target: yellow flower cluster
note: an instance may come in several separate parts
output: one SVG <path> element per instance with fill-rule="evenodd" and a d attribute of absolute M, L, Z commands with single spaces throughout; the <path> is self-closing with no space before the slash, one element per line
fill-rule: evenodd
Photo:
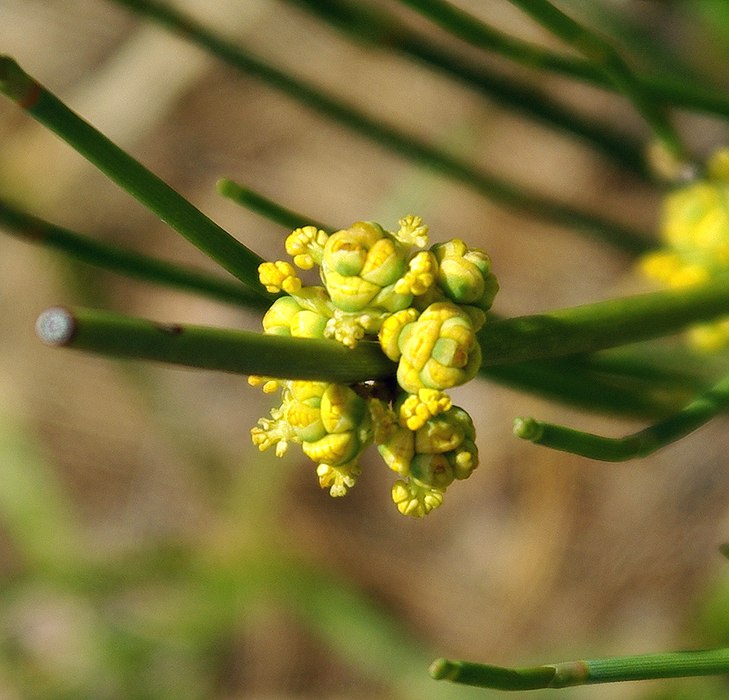
<path fill-rule="evenodd" d="M 391 493 L 399 512 L 420 518 L 442 503 L 445 490 L 453 481 L 467 478 L 478 465 L 474 426 L 468 413 L 453 404 L 445 391 L 473 379 L 481 363 L 481 349 L 476 337 L 498 288 L 488 255 L 456 239 L 421 250 L 428 244 L 427 228 L 418 216 L 401 218 L 398 231 L 390 232 L 373 222 L 360 222 L 331 234 L 309 225 L 295 230 L 286 239 L 286 250 L 294 262 L 264 262 L 259 269 L 260 282 L 270 291 L 287 293 L 275 301 L 263 318 L 264 333 L 306 338 L 330 338 L 352 348 L 363 339 L 377 340 L 385 354 L 397 364 L 397 390 L 386 399 L 363 384 L 348 386 L 334 383 L 251 377 L 250 384 L 262 384 L 265 392 L 281 391 L 282 403 L 252 429 L 252 440 L 262 450 L 275 446 L 277 456 L 284 454 L 290 442 L 300 443 L 305 454 L 317 463 L 318 482 L 334 496 L 346 495 L 360 473 L 358 459 L 367 444 L 374 443 L 386 464 L 400 476 Z M 304 285 L 296 272 L 319 266 L 321 285 Z"/>
<path fill-rule="evenodd" d="M 672 288 L 680 288 L 707 281 L 712 277 L 729 271 L 729 149 L 721 149 L 710 158 L 703 174 L 699 179 L 675 189 L 666 196 L 663 205 L 661 231 L 664 247 L 645 255 L 640 262 L 641 269 L 645 275 Z M 697 325 L 689 330 L 689 339 L 693 346 L 703 351 L 715 351 L 729 346 L 729 317 L 710 323 Z"/>

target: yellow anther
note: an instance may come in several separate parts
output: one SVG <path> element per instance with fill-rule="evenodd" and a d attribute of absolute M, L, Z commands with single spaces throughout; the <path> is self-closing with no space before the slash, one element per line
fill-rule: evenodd
<path fill-rule="evenodd" d="M 273 262 L 265 262 L 258 266 L 259 278 L 269 293 L 277 293 L 281 291 L 291 294 L 295 293 L 301 288 L 302 284 L 293 265 L 285 261 L 277 261 Z"/>
<path fill-rule="evenodd" d="M 357 464 L 352 463 L 336 466 L 322 463 L 317 466 L 316 472 L 318 477 L 319 483 L 322 488 L 328 488 L 331 496 L 336 497 L 344 496 L 355 484 L 357 478 L 361 472 L 360 468 Z"/>
<path fill-rule="evenodd" d="M 248 378 L 249 385 L 254 386 L 258 386 L 262 385 L 262 391 L 267 394 L 275 393 L 281 386 L 281 380 L 273 378 L 255 375 L 250 375 Z"/>
<path fill-rule="evenodd" d="M 285 244 L 286 252 L 293 257 L 294 264 L 301 269 L 307 270 L 312 268 L 316 264 L 320 264 L 322 258 L 324 247 L 328 238 L 328 234 L 324 231 L 314 226 L 305 226 L 295 229 L 287 238 Z"/>
<path fill-rule="evenodd" d="M 450 409 L 452 405 L 450 397 L 441 391 L 422 387 L 418 392 L 407 397 L 400 407 L 400 424 L 412 431 L 418 430 L 430 419 Z"/>
<path fill-rule="evenodd" d="M 410 260 L 408 272 L 395 284 L 395 291 L 400 294 L 411 294 L 415 296 L 419 296 L 424 294 L 432 288 L 435 282 L 438 269 L 437 262 L 433 254 L 427 251 L 421 251 Z"/>

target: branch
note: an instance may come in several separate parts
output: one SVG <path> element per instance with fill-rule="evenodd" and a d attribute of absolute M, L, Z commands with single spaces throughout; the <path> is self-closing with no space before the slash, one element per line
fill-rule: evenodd
<path fill-rule="evenodd" d="M 39 122 L 54 132 L 109 177 L 201 250 L 249 287 L 263 299 L 272 299 L 261 288 L 258 280 L 257 267 L 263 261 L 164 182 L 73 112 L 56 97 L 26 73 L 9 57 L 0 55 L 0 90 Z"/>
<path fill-rule="evenodd" d="M 437 680 L 447 680 L 467 685 L 504 690 L 529 690 L 547 688 L 562 688 L 589 684 L 722 674 L 729 674 L 729 649 L 718 649 L 675 652 L 572 661 L 521 668 L 508 668 L 444 659 L 436 659 L 430 667 L 430 675 Z"/>

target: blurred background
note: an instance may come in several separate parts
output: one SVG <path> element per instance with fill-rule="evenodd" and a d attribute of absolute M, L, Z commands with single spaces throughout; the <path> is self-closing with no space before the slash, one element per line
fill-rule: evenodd
<path fill-rule="evenodd" d="M 729 565 L 717 551 L 729 535 L 726 422 L 719 420 L 647 460 L 614 465 L 549 451 L 512 438 L 512 417 L 526 414 L 616 436 L 646 423 L 589 415 L 479 379 L 454 394 L 476 421 L 482 465 L 469 481 L 450 488 L 443 507 L 421 522 L 400 517 L 390 500 L 391 473 L 369 452 L 357 488 L 341 500 L 318 488 L 312 464 L 295 449 L 282 461 L 251 446 L 249 428 L 271 408 L 271 399 L 248 386 L 244 377 L 120 362 L 40 345 L 32 329 L 39 311 L 56 304 L 96 306 L 159 320 L 258 329 L 257 314 L 76 264 L 6 235 L 0 241 L 0 698 L 225 698 L 488 698 L 490 693 L 430 681 L 426 667 L 437 655 L 512 665 L 723 644 L 729 636 Z M 649 288 L 634 272 L 632 258 L 591 238 L 505 209 L 465 186 L 415 165 L 110 2 L 99 0 L 0 0 L 0 50 L 263 257 L 281 258 L 286 230 L 218 196 L 214 183 L 225 175 L 314 218 L 339 227 L 366 218 L 392 228 L 404 213 L 421 214 L 436 242 L 457 236 L 490 252 L 501 286 L 494 310 L 508 316 L 594 301 Z M 446 151 L 536 191 L 652 232 L 656 230 L 661 195 L 656 188 L 574 138 L 547 128 L 401 55 L 350 39 L 290 3 L 271 0 L 175 0 L 173 4 L 263 58 Z M 100 239 L 215 272 L 216 266 L 8 100 L 0 101 L 0 193 L 37 215 Z M 646 71 L 676 70 L 725 89 L 729 54 L 722 2 L 605 0 L 559 4 L 621 40 Z M 528 71 L 465 46 L 396 1 L 369 2 L 454 52 L 644 140 L 647 132 L 624 101 L 604 91 Z M 722 680 L 691 680 L 582 688 L 560 692 L 579 699 L 727 697 Z M 551 38 L 505 1 L 456 3 L 509 33 L 556 48 Z M 727 142 L 726 123 L 681 113 L 677 122 L 698 157 Z"/>

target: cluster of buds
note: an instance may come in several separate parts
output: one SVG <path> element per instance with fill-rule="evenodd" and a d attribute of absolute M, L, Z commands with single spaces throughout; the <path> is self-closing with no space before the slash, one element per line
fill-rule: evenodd
<path fill-rule="evenodd" d="M 729 271 L 729 149 L 721 149 L 710 158 L 700 178 L 670 191 L 664 201 L 662 214 L 661 235 L 665 247 L 645 255 L 640 263 L 641 270 L 649 277 L 669 287 L 680 288 L 704 282 L 715 276 Z M 688 334 L 690 343 L 699 350 L 716 351 L 729 346 L 729 317 L 692 327 Z"/>
<path fill-rule="evenodd" d="M 254 376 L 248 381 L 269 393 L 281 390 L 282 403 L 252 429 L 253 442 L 262 450 L 274 446 L 279 457 L 295 441 L 316 464 L 320 485 L 336 497 L 348 493 L 360 472 L 359 457 L 368 444 L 374 443 L 386 464 L 400 476 L 392 490 L 392 498 L 402 514 L 421 517 L 442 503 L 446 488 L 455 480 L 466 479 L 479 463 L 473 423 L 467 412 L 453 404 L 446 391 L 473 378 L 481 365 L 481 349 L 476 337 L 498 288 L 488 255 L 456 239 L 424 249 L 428 242 L 427 228 L 418 216 L 401 218 L 398 231 L 390 233 L 374 222 L 358 222 L 346 229 L 330 234 L 311 225 L 296 229 L 286 238 L 286 250 L 294 262 L 264 262 L 259 268 L 260 281 L 271 293 L 283 293 L 263 316 L 264 333 L 305 338 L 330 338 L 352 348 L 363 340 L 377 340 L 386 356 L 397 363 L 396 387 L 361 384 L 352 385 Z M 309 270 L 318 265 L 321 285 L 304 285 L 296 270 Z"/>

